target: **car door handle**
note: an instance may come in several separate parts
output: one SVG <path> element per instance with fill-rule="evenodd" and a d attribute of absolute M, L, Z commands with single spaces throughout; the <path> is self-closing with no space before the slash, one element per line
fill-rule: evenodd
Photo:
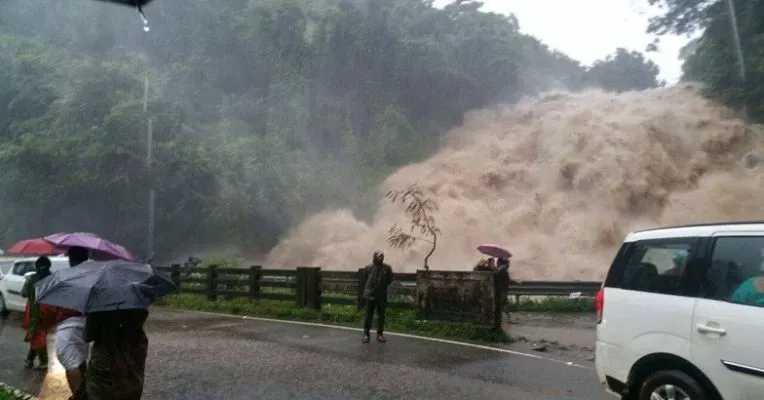
<path fill-rule="evenodd" d="M 722 336 L 726 334 L 726 329 L 718 328 L 702 324 L 697 324 L 696 327 L 697 331 L 701 333 L 714 333 Z"/>

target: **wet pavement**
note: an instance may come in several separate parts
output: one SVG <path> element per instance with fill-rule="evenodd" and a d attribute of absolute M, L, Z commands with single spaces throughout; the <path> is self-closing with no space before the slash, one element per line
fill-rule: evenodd
<path fill-rule="evenodd" d="M 510 349 L 538 354 L 538 349 L 543 349 L 543 355 L 550 357 L 571 360 L 586 366 L 594 368 L 594 360 L 596 337 L 596 316 L 592 313 L 538 313 L 512 312 L 513 323 L 505 325 L 505 331 L 518 341 L 509 346 Z"/>
<path fill-rule="evenodd" d="M 282 323 L 163 309 L 153 309 L 147 326 L 150 342 L 144 399 L 180 400 L 247 399 L 431 399 L 462 399 L 466 398 L 528 400 L 613 400 L 603 390 L 591 368 L 567 365 L 563 362 L 529 357 L 486 349 L 391 335 L 387 344 L 360 344 L 360 333 L 348 330 Z M 23 370 L 22 363 L 27 348 L 16 317 L 0 322 L 0 381 L 32 392 L 43 398 L 66 399 L 64 374 L 57 362 L 47 373 Z"/>

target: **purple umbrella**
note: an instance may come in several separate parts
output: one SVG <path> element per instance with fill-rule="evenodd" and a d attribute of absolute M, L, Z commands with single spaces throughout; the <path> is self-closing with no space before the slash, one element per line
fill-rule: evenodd
<path fill-rule="evenodd" d="M 83 247 L 90 250 L 92 259 L 102 260 L 121 259 L 131 261 L 135 261 L 135 256 L 124 247 L 120 245 L 99 237 L 93 234 L 80 232 L 74 233 L 58 233 L 44 237 L 43 239 L 57 247 L 66 248 L 77 246 Z"/>
<path fill-rule="evenodd" d="M 512 257 L 512 253 L 501 246 L 495 244 L 483 244 L 479 246 L 478 245 L 477 250 L 483 254 L 487 255 L 491 257 L 502 258 L 507 259 Z"/>

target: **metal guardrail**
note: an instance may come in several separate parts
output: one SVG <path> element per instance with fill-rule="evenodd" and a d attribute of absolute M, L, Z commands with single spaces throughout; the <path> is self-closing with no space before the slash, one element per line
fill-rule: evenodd
<path fill-rule="evenodd" d="M 510 286 L 508 294 L 518 296 L 567 296 L 578 293 L 582 296 L 586 297 L 593 296 L 600 290 L 601 282 L 591 281 L 524 281 L 524 282 Z"/>
<path fill-rule="evenodd" d="M 594 296 L 601 286 L 601 282 L 595 281 L 524 281 L 517 284 L 509 285 L 508 296 L 574 296 L 589 297 Z M 323 279 L 324 286 L 346 284 L 351 286 L 354 281 L 352 272 L 326 271 L 328 277 Z M 269 274 L 270 270 L 265 270 L 259 280 L 264 283 L 290 282 L 294 280 L 295 276 L 290 276 L 289 272 L 297 270 L 280 270 L 278 275 Z M 417 282 L 407 279 L 394 281 L 394 286 L 400 289 L 409 289 L 414 290 Z M 154 266 L 153 268 L 163 273 L 169 274 L 172 267 L 164 266 Z M 249 269 L 241 269 L 242 280 L 246 280 Z M 204 273 L 205 268 L 195 268 L 193 273 Z M 340 278 L 335 276 L 347 274 L 347 278 Z M 180 273 L 185 273 L 182 268 Z"/>

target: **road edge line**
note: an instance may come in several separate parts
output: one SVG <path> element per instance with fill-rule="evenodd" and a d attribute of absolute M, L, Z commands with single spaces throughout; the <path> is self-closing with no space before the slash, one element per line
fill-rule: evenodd
<path fill-rule="evenodd" d="M 536 359 L 550 361 L 568 366 L 581 368 L 589 371 L 594 369 L 571 361 L 566 361 L 544 356 L 496 347 L 440 338 L 430 337 L 398 332 L 390 331 L 391 335 L 433 342 L 450 344 L 468 347 L 514 355 Z M 192 310 L 172 307 L 167 307 L 167 309 L 174 310 L 219 316 L 238 319 L 247 319 L 251 320 L 299 325 L 326 328 L 345 330 L 349 331 L 362 332 L 361 328 L 312 322 L 269 318 L 240 315 L 205 311 Z"/>

